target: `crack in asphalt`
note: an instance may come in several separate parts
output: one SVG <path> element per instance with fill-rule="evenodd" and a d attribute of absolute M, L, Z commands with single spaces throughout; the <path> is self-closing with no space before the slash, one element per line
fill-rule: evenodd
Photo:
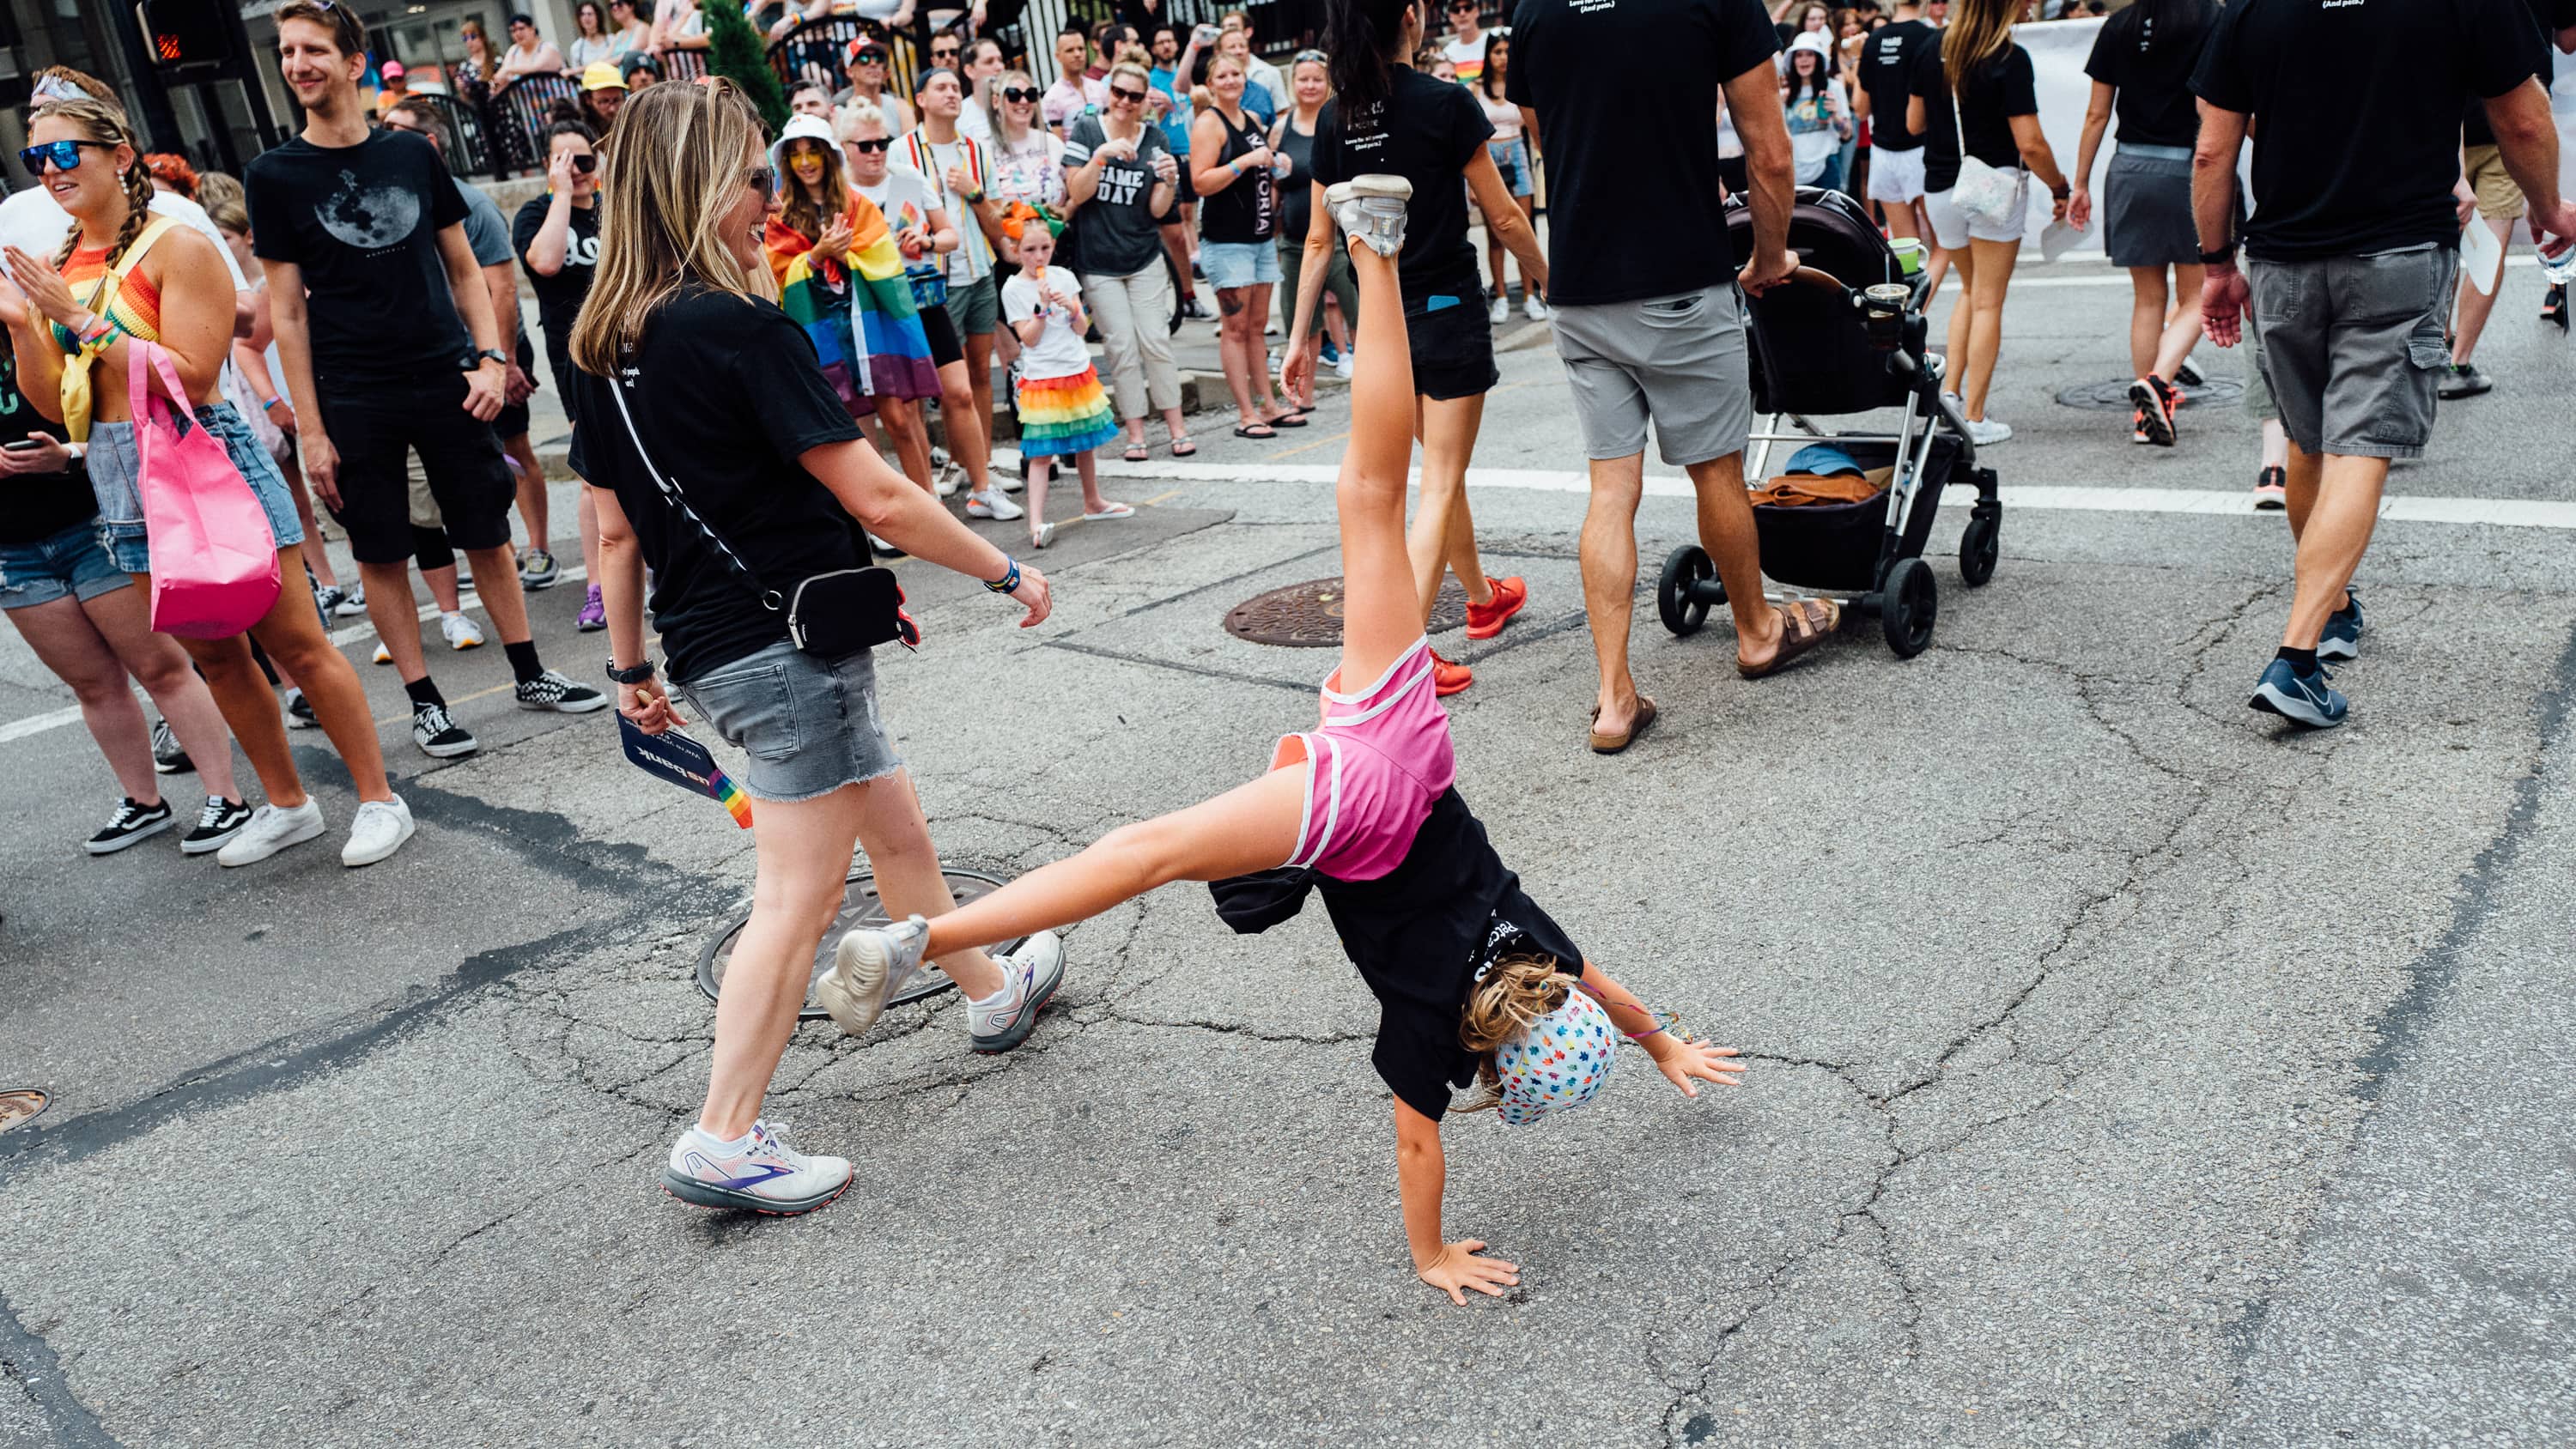
<path fill-rule="evenodd" d="M 0 1375 L 30 1402 L 44 1423 L 52 1444 L 79 1449 L 114 1449 L 122 1443 L 107 1431 L 99 1417 L 70 1389 L 55 1351 L 44 1337 L 23 1324 L 5 1295 L 0 1293 Z"/>

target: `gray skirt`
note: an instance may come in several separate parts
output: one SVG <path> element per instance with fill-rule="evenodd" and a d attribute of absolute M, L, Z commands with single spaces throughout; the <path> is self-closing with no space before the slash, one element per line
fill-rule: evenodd
<path fill-rule="evenodd" d="M 2184 148 L 2136 148 L 2120 146 L 2109 162 L 2104 189 L 2105 234 L 2109 260 L 2118 267 L 2141 267 L 2198 264 L 2201 252 L 2192 213 L 2190 152 Z"/>

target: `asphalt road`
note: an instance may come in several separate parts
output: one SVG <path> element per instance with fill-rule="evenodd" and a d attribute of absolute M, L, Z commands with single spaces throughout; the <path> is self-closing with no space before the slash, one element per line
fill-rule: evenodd
<path fill-rule="evenodd" d="M 1622 979 L 1755 1062 L 1744 1091 L 1683 1103 L 1633 1058 L 1594 1110 L 1517 1133 L 1480 1119 L 1452 1129 L 1449 1223 L 1524 1266 L 1521 1291 L 1459 1311 L 1411 1279 L 1396 1213 L 1387 1097 L 1365 1062 L 1374 1014 L 1318 913 L 1257 939 L 1226 933 L 1195 889 L 1172 889 L 1075 929 L 1066 992 L 1020 1053 L 974 1057 L 953 999 L 899 1009 L 865 1040 L 804 1027 L 771 1107 L 805 1145 L 854 1157 L 859 1181 L 832 1209 L 791 1221 L 699 1214 L 655 1190 L 657 1156 L 698 1105 L 712 1021 L 690 968 L 749 890 L 750 842 L 722 813 L 627 768 L 608 720 L 515 712 L 498 647 L 433 660 L 481 754 L 433 764 L 409 749 L 397 685 L 352 642 L 422 833 L 393 863 L 349 873 L 323 845 L 234 872 L 153 844 L 104 861 L 78 852 L 113 791 L 79 726 L 12 732 L 69 700 L 13 638 L 0 639 L 0 981 L 0 1084 L 51 1090 L 52 1110 L 0 1138 L 0 1442 L 50 1443 L 1652 1444 L 2551 1444 L 2576 1440 L 2576 1112 L 2566 1072 L 2576 859 L 2576 594 L 2564 528 L 2390 520 L 2361 577 L 2372 622 L 2344 730 L 2295 736 L 2243 707 L 2288 603 L 2288 548 L 2277 516 L 2171 511 L 2183 494 L 2250 484 L 2254 435 L 2233 408 L 2188 408 L 2178 449 L 2132 448 L 2121 416 L 2057 406 L 2057 391 L 2122 373 L 2126 289 L 2094 267 L 2028 268 L 1993 409 L 2020 431 L 1987 459 L 2016 488 L 2129 489 L 2143 508 L 2013 507 L 1992 585 L 1960 585 L 1955 506 L 1935 529 L 1940 633 L 1908 663 L 1859 630 L 1785 677 L 1739 681 L 1723 626 L 1677 641 L 1642 608 L 1632 643 L 1664 722 L 1616 760 L 1582 749 L 1592 670 L 1577 586 L 1573 422 L 1543 330 L 1503 357 L 1473 494 L 1490 566 L 1530 579 L 1531 611 L 1494 642 L 1446 641 L 1479 677 L 1452 705 L 1464 791 L 1535 895 Z M 1309 712 L 1326 655 L 1246 644 L 1218 627 L 1231 604 L 1333 568 L 1329 473 L 1347 417 L 1336 395 L 1302 435 L 1242 444 L 1206 413 L 1194 469 L 1111 480 L 1138 520 L 1068 526 L 1050 553 L 1059 617 L 1027 632 L 971 585 L 901 565 L 931 647 L 883 665 L 886 707 L 951 864 L 1010 873 L 1240 780 Z M 2483 351 L 2499 392 L 2444 411 L 2433 453 L 2391 487 L 2415 499 L 2565 501 L 2576 368 L 2520 270 Z M 548 660 L 594 678 L 571 586 L 535 601 Z M 1639 518 L 1644 574 L 1692 529 L 1688 499 L 1655 495 Z M 336 829 L 352 803 L 318 736 L 296 740 Z"/>

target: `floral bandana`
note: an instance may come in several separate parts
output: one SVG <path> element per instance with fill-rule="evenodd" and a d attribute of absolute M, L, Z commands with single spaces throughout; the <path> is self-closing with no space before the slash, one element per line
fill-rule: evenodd
<path fill-rule="evenodd" d="M 1550 1112 L 1583 1106 L 1597 1094 L 1611 1069 L 1613 1049 L 1620 1037 L 1600 1003 L 1582 989 L 1570 989 L 1562 1004 L 1533 1023 L 1522 1037 L 1499 1046 L 1495 1052 L 1495 1065 L 1501 1096 L 1498 1115 L 1507 1126 L 1529 1125 Z"/>

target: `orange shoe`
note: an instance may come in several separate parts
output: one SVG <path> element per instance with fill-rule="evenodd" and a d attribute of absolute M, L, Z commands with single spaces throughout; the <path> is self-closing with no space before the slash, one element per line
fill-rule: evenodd
<path fill-rule="evenodd" d="M 1492 601 L 1487 605 L 1467 604 L 1466 634 L 1470 640 L 1486 640 L 1499 634 L 1509 621 L 1527 605 L 1528 591 L 1523 577 L 1515 576 L 1491 580 Z"/>
<path fill-rule="evenodd" d="M 1435 651 L 1431 651 L 1434 667 L 1433 677 L 1436 697 L 1444 698 L 1465 691 L 1473 681 L 1472 671 L 1467 667 L 1445 659 Z"/>

